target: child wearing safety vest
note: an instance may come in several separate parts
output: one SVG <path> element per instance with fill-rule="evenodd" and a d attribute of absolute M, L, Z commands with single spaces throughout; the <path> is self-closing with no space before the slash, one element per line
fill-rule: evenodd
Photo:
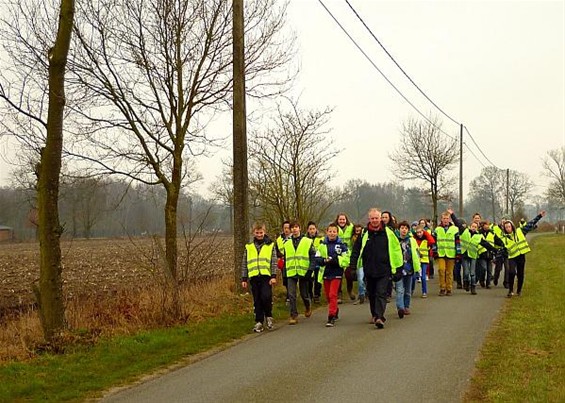
<path fill-rule="evenodd" d="M 313 278 L 309 281 L 308 292 L 309 290 L 310 299 L 316 304 L 320 303 L 321 291 L 322 287 L 320 283 L 318 283 L 317 278 L 320 268 L 317 263 L 314 269 Z M 316 222 L 310 221 L 307 225 L 307 237 L 312 239 L 314 248 L 317 250 L 322 241 L 324 237 L 318 233 Z"/>
<path fill-rule="evenodd" d="M 337 214 L 334 222 L 337 226 L 338 230 L 338 236 L 347 247 L 350 251 L 352 246 L 351 240 L 353 235 L 354 224 L 350 220 L 347 214 L 343 212 Z M 346 284 L 348 292 L 349 297 L 352 301 L 356 299 L 352 293 L 353 283 L 351 276 L 346 277 Z M 340 284 L 338 299 L 338 303 L 341 304 L 342 302 L 342 287 Z"/>
<path fill-rule="evenodd" d="M 437 248 L 435 260 L 437 264 L 437 268 L 439 277 L 440 289 L 439 296 L 452 296 L 453 275 L 456 257 L 460 254 L 460 248 L 459 229 L 451 223 L 451 215 L 447 210 L 441 214 L 441 223 L 434 229 L 434 234 L 436 241 Z"/>
<path fill-rule="evenodd" d="M 312 239 L 301 234 L 300 224 L 295 220 L 290 222 L 291 236 L 284 244 L 284 261 L 288 287 L 289 305 L 290 314 L 289 325 L 296 325 L 298 317 L 297 302 L 297 288 L 305 306 L 305 317 L 310 317 L 312 313 L 311 300 L 308 291 L 308 287 L 310 280 L 313 276 L 316 250 L 314 248 Z"/>
<path fill-rule="evenodd" d="M 420 273 L 421 281 L 422 293 L 421 298 L 427 298 L 427 283 L 428 279 L 426 273 L 427 275 L 428 266 L 430 262 L 430 254 L 431 250 L 435 247 L 435 240 L 431 234 L 420 224 L 416 226 L 414 238 L 417 244 L 420 258 L 420 263 L 421 269 Z M 416 279 L 413 276 L 412 287 L 412 291 L 414 291 Z"/>
<path fill-rule="evenodd" d="M 460 238 L 463 272 L 463 287 L 466 292 L 471 292 L 471 295 L 477 295 L 476 288 L 477 278 L 476 274 L 477 260 L 482 252 L 486 250 L 492 253 L 496 253 L 495 247 L 477 231 L 479 230 L 480 216 L 476 219 L 478 213 L 476 213 L 469 227 L 465 227 L 455 215 L 452 210 L 448 210 L 451 214 L 451 218 L 460 231 Z"/>
<path fill-rule="evenodd" d="M 410 314 L 410 306 L 412 290 L 412 279 L 414 275 L 421 273 L 420 256 L 418 245 L 415 239 L 410 235 L 410 224 L 406 221 L 401 221 L 398 226 L 398 237 L 402 252 L 403 258 L 403 265 L 402 270 L 397 270 L 393 279 L 395 283 L 397 312 L 400 319 Z"/>
<path fill-rule="evenodd" d="M 266 233 L 264 224 L 260 223 L 253 224 L 253 241 L 245 245 L 241 276 L 241 285 L 245 289 L 250 285 L 254 303 L 255 323 L 252 331 L 259 333 L 263 331 L 265 326 L 270 330 L 273 328 L 272 305 L 272 285 L 276 284 L 277 258 L 275 247 L 275 243 L 270 240 Z"/>
<path fill-rule="evenodd" d="M 338 236 L 338 226 L 333 223 L 326 228 L 326 236 L 317 249 L 316 257 L 316 261 L 320 268 L 317 280 L 319 283 L 323 283 L 325 295 L 328 302 L 328 319 L 325 327 L 333 327 L 339 316 L 338 299 L 338 293 L 344 273 L 344 268 L 349 265 L 348 247 Z"/>
<path fill-rule="evenodd" d="M 538 221 L 547 214 L 543 209 L 537 216 L 522 227 L 516 228 L 512 221 L 508 220 L 503 223 L 503 233 L 502 240 L 507 248 L 508 254 L 509 269 L 508 278 L 508 292 L 507 297 L 513 297 L 514 281 L 516 276 L 518 280 L 517 289 L 517 295 L 520 296 L 522 291 L 525 274 L 525 256 L 530 250 L 528 243 L 525 236 L 528 232 L 535 229 Z"/>

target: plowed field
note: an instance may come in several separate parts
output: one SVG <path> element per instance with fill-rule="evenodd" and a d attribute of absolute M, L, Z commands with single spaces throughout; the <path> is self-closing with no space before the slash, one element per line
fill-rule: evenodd
<path fill-rule="evenodd" d="M 145 238 L 132 240 L 128 239 L 106 239 L 62 241 L 61 246 L 63 258 L 63 290 L 66 297 L 82 294 L 93 294 L 108 295 L 120 290 L 141 288 L 153 283 L 157 277 L 158 263 L 163 261 L 161 250 L 152 239 Z M 3 242 L 0 246 L 0 310 L 26 305 L 34 302 L 32 284 L 39 281 L 39 244 L 33 243 L 7 244 Z M 185 265 L 187 253 L 184 244 L 179 243 L 179 269 L 189 281 L 204 277 L 209 278 L 231 269 L 233 248 L 231 238 L 202 238 L 194 240 L 189 265 Z"/>

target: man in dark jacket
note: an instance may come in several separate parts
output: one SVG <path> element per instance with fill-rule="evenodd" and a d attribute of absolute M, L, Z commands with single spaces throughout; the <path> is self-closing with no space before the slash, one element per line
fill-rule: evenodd
<path fill-rule="evenodd" d="M 384 316 L 387 300 L 386 296 L 388 280 L 392 277 L 402 276 L 403 257 L 401 248 L 397 237 L 391 229 L 382 224 L 380 210 L 373 208 L 368 213 L 369 222 L 362 235 L 358 237 L 352 248 L 350 266 L 351 270 L 357 270 L 358 260 L 361 259 L 367 283 L 367 290 L 372 318 L 377 328 L 382 329 L 386 320 Z"/>

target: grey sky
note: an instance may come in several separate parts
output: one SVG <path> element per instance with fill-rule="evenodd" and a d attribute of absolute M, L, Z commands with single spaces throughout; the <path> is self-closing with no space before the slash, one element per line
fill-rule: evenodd
<path fill-rule="evenodd" d="M 534 181 L 547 182 L 540 175 L 542 168 L 541 158 L 548 150 L 565 145 L 565 61 L 564 1 L 497 1 L 349 1 L 395 59 L 427 95 L 449 115 L 466 126 L 487 157 L 498 167 L 514 169 L 529 174 Z M 360 177 L 374 182 L 394 179 L 392 163 L 386 157 L 398 143 L 400 123 L 409 116 L 420 116 L 392 88 L 356 48 L 316 0 L 292 0 L 290 20 L 299 35 L 302 64 L 301 85 L 304 89 L 302 99 L 313 105 L 328 104 L 336 107 L 332 120 L 337 145 L 345 149 L 337 165 L 347 168 L 341 172 L 341 179 Z M 341 22 L 375 63 L 418 109 L 425 114 L 431 111 L 443 117 L 443 130 L 458 137 L 459 127 L 440 114 L 408 81 L 363 27 L 343 0 L 323 0 L 326 5 Z M 482 164 L 466 151 L 464 174 L 465 183 L 479 175 Z M 353 162 L 370 158 L 376 154 L 381 155 L 386 169 L 371 172 L 367 164 Z M 485 165 L 489 165 L 467 136 L 464 140 Z M 544 188 L 535 188 L 540 194 Z"/>
<path fill-rule="evenodd" d="M 430 98 L 452 117 L 465 125 L 488 158 L 500 168 L 510 168 L 529 174 L 532 180 L 540 184 L 533 192 L 542 194 L 547 180 L 542 177 L 542 158 L 548 150 L 565 145 L 565 54 L 564 1 L 383 1 L 349 0 L 361 16 L 397 61 Z M 300 75 L 295 85 L 295 94 L 301 94 L 301 106 L 309 108 L 335 107 L 330 124 L 336 147 L 342 151 L 334 163 L 339 168 L 334 181 L 338 185 L 353 177 L 374 182 L 394 181 L 394 169 L 387 155 L 398 145 L 400 124 L 407 118 L 419 116 L 378 73 L 355 47 L 316 0 L 290 0 L 288 23 L 298 36 Z M 444 117 L 427 102 L 394 65 L 352 13 L 344 0 L 322 0 L 392 82 L 425 114 L 432 112 L 443 118 L 443 130 L 456 137 L 460 128 Z M 220 160 L 229 156 L 232 151 L 226 150 L 198 163 L 204 175 L 203 191 L 221 170 Z M 466 149 L 464 175 L 466 184 L 480 173 L 481 163 Z M 467 135 L 464 140 L 484 165 L 489 165 Z M 0 160 L 0 182 L 5 183 L 8 167 Z M 364 162 L 377 157 L 378 164 Z"/>

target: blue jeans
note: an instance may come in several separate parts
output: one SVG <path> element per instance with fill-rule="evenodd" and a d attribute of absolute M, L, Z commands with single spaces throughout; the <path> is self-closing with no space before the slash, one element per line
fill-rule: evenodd
<path fill-rule="evenodd" d="M 365 289 L 364 272 L 363 267 L 361 267 L 357 269 L 358 293 L 360 297 L 365 295 Z"/>
<path fill-rule="evenodd" d="M 427 281 L 426 276 L 428 265 L 428 263 L 421 263 L 421 270 L 419 274 L 420 278 L 421 278 L 422 290 L 422 294 L 427 294 Z M 412 285 L 411 283 L 412 291 L 412 295 L 415 290 L 416 286 L 417 275 L 413 275 L 412 278 Z"/>
<path fill-rule="evenodd" d="M 491 261 L 488 259 L 483 259 L 479 258 L 478 260 L 477 277 L 476 281 L 485 281 L 485 275 L 486 277 L 486 285 L 490 284 L 492 277 L 492 268 Z"/>
<path fill-rule="evenodd" d="M 476 265 L 477 261 L 478 260 L 467 257 L 463 257 L 462 263 L 463 265 L 463 277 L 465 281 L 468 281 L 471 286 L 475 286 L 476 282 Z"/>
<path fill-rule="evenodd" d="M 406 275 L 400 280 L 395 283 L 396 295 L 396 305 L 397 309 L 404 309 L 410 307 L 411 293 L 412 279 L 413 275 Z"/>

